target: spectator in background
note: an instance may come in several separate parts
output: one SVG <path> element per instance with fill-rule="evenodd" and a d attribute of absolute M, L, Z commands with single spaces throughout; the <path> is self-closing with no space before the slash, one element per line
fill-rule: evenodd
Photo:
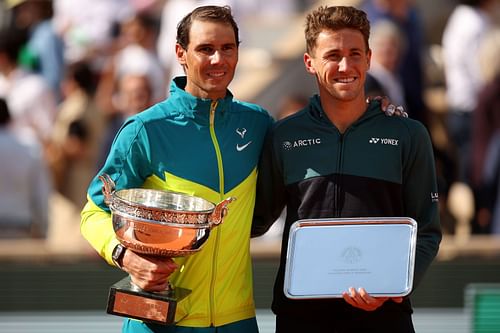
<path fill-rule="evenodd" d="M 477 219 L 478 227 L 485 233 L 500 234 L 500 198 L 499 194 L 500 188 L 500 129 L 494 133 L 491 139 L 486 153 L 486 157 L 484 165 L 484 171 L 482 176 L 483 182 L 479 192 L 477 205 L 478 205 Z"/>
<path fill-rule="evenodd" d="M 51 88 L 42 76 L 30 72 L 20 67 L 17 63 L 19 53 L 24 42 L 23 33 L 16 29 L 5 29 L 0 32 L 0 97 L 6 99 L 12 118 L 12 126 L 17 135 L 27 142 L 36 145 L 41 143 L 44 147 L 49 140 L 53 127 L 54 120 L 57 112 L 56 101 Z"/>
<path fill-rule="evenodd" d="M 97 103 L 107 116 L 114 117 L 115 113 L 120 112 L 113 103 L 114 95 L 118 89 L 119 82 L 122 76 L 132 73 L 133 74 L 147 75 L 152 94 L 150 98 L 155 103 L 164 99 L 166 95 L 165 71 L 157 56 L 155 43 L 157 35 L 155 23 L 152 17 L 145 13 L 133 16 L 128 19 L 124 20 L 120 26 L 120 33 L 115 41 L 116 49 L 113 54 L 109 57 L 106 65 L 103 69 L 97 93 Z"/>
<path fill-rule="evenodd" d="M 400 79 L 398 70 L 401 59 L 405 49 L 405 42 L 404 37 L 396 24 L 389 20 L 380 20 L 373 25 L 371 30 L 370 45 L 372 52 L 371 64 L 365 84 L 365 92 L 367 96 L 378 96 L 383 95 L 388 96 L 393 103 L 406 107 L 406 102 L 404 92 L 404 88 Z"/>
<path fill-rule="evenodd" d="M 401 81 L 403 86 L 406 103 L 406 110 L 411 118 L 418 120 L 428 127 L 428 110 L 423 98 L 424 86 L 424 75 L 422 59 L 423 41 L 421 20 L 418 11 L 411 0 L 365 0 L 361 7 L 367 14 L 372 25 L 375 25 L 377 21 L 387 19 L 395 23 L 400 29 L 406 42 L 406 46 L 399 65 L 398 69 Z"/>
<path fill-rule="evenodd" d="M 48 229 L 48 202 L 51 190 L 49 179 L 40 146 L 29 146 L 22 142 L 10 129 L 11 117 L 8 107 L 4 99 L 0 99 L 0 155 L 2 161 L 0 165 L 0 238 L 15 238 L 24 237 L 41 238 L 46 237 Z"/>
<path fill-rule="evenodd" d="M 31 70 L 42 75 L 52 89 L 55 97 L 60 101 L 60 83 L 63 75 L 64 67 L 64 47 L 62 39 L 56 33 L 52 24 L 53 8 L 51 0 L 39 1 L 41 0 L 6 0 L 7 4 L 13 11 L 13 23 L 19 29 L 26 29 L 29 33 L 29 39 L 25 48 L 21 64 Z"/>
<path fill-rule="evenodd" d="M 80 209 L 86 201 L 85 190 L 97 168 L 99 150 L 105 125 L 102 113 L 97 107 L 94 101 L 95 84 L 96 78 L 88 63 L 78 62 L 67 66 L 65 76 L 62 82 L 63 101 L 60 105 L 47 151 L 47 157 L 52 173 L 55 189 L 68 199 Z"/>
<path fill-rule="evenodd" d="M 64 51 L 65 61 L 68 63 L 84 60 L 91 63 L 93 70 L 101 70 L 103 62 L 111 51 L 113 45 L 112 41 L 116 36 L 116 29 L 122 21 L 133 13 L 133 9 L 129 0 L 54 0 L 54 26 L 59 35 L 61 35 L 64 42 L 65 52 Z"/>
<path fill-rule="evenodd" d="M 152 81 L 146 73 L 135 73 L 131 72 L 121 75 L 118 79 L 116 94 L 114 96 L 113 101 L 116 112 L 112 115 L 107 124 L 102 145 L 100 149 L 99 166 L 103 165 L 108 154 L 109 154 L 112 143 L 121 126 L 122 126 L 127 118 L 147 109 L 154 104 L 153 93 L 153 88 Z"/>
<path fill-rule="evenodd" d="M 443 52 L 443 60 L 446 82 L 446 97 L 448 106 L 447 127 L 451 141 L 457 153 L 459 180 L 475 188 L 471 180 L 471 147 L 473 112 L 477 105 L 479 92 L 484 84 L 480 75 L 479 60 L 479 47 L 484 35 L 492 26 L 492 20 L 491 16 L 499 5 L 497 0 L 463 0 L 454 10 L 448 20 L 444 29 L 442 42 Z"/>
<path fill-rule="evenodd" d="M 477 200 L 477 227 L 479 232 L 500 234 L 500 199 L 499 195 L 500 181 L 500 58 L 500 29 L 496 28 L 485 35 L 479 50 L 481 71 L 485 84 L 479 94 L 477 106 L 473 113 L 473 135 L 472 139 L 473 151 L 473 184 L 477 184 L 479 188 Z"/>
<path fill-rule="evenodd" d="M 484 84 L 478 95 L 476 107 L 473 112 L 472 117 L 473 126 L 472 131 L 472 145 L 473 149 L 472 158 L 472 182 L 475 187 L 483 183 L 482 175 L 484 168 L 484 161 L 486 157 L 486 151 L 493 135 L 500 127 L 500 27 L 488 32 L 484 37 L 479 49 L 479 65 L 481 77 Z"/>
<path fill-rule="evenodd" d="M 151 99 L 156 103 L 163 100 L 166 96 L 166 73 L 159 59 L 156 49 L 156 43 L 158 35 L 158 29 L 157 22 L 150 14 L 140 13 L 121 23 L 121 27 L 120 38 L 123 44 L 123 48 L 116 54 L 116 71 L 115 75 L 120 76 L 131 72 L 138 73 L 144 73 L 148 75 L 150 81 L 152 92 Z"/>

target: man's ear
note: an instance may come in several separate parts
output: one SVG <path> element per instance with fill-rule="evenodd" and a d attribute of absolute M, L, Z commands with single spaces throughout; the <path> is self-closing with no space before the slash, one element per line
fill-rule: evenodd
<path fill-rule="evenodd" d="M 180 65 L 184 67 L 186 64 L 186 51 L 180 44 L 176 43 L 175 48 L 176 56 L 178 61 Z"/>
<path fill-rule="evenodd" d="M 314 75 L 316 74 L 316 71 L 313 64 L 313 58 L 309 53 L 305 53 L 303 57 L 304 62 L 305 66 L 307 72 Z"/>

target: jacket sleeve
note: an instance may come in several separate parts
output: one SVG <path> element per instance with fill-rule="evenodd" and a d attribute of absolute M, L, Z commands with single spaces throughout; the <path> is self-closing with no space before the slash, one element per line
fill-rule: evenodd
<path fill-rule="evenodd" d="M 274 147 L 272 130 L 270 130 L 265 140 L 263 150 L 260 159 L 258 172 L 256 196 L 256 201 L 251 232 L 251 237 L 255 237 L 260 236 L 267 232 L 272 225 L 279 217 L 285 205 L 285 189 L 282 172 L 280 165 L 277 161 Z"/>
<path fill-rule="evenodd" d="M 418 225 L 415 263 L 414 282 L 414 288 L 420 283 L 425 273 L 437 254 L 442 236 L 439 217 L 439 209 L 438 194 L 433 149 L 429 135 L 426 128 L 418 122 L 416 127 L 411 130 L 411 143 L 405 159 L 403 173 L 403 192 L 406 214 L 416 220 Z"/>
<path fill-rule="evenodd" d="M 121 128 L 114 141 L 107 159 L 103 167 L 95 178 L 92 180 L 88 190 L 87 197 L 88 201 L 81 213 L 81 223 L 80 228 L 82 234 L 91 245 L 108 263 L 113 264 L 111 256 L 114 248 L 119 242 L 114 233 L 110 211 L 104 201 L 104 197 L 102 191 L 102 183 L 98 176 L 104 173 L 108 174 L 113 180 L 116 186 L 116 190 L 141 187 L 150 171 L 147 167 L 148 163 L 149 155 L 147 151 L 148 143 L 147 136 L 140 121 L 129 121 Z"/>

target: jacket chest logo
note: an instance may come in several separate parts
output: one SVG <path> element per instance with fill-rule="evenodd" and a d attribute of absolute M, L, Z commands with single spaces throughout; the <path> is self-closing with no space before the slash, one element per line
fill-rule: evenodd
<path fill-rule="evenodd" d="M 282 146 L 285 150 L 289 150 L 301 147 L 307 147 L 321 144 L 321 139 L 319 138 L 312 138 L 308 139 L 300 139 L 292 141 L 283 141 Z"/>
<path fill-rule="evenodd" d="M 247 131 L 246 128 L 238 128 L 237 127 L 236 132 L 241 138 L 245 138 L 244 137 Z"/>
<path fill-rule="evenodd" d="M 388 138 L 381 138 L 371 137 L 368 142 L 371 144 L 375 144 L 388 145 L 397 146 L 399 145 L 399 141 L 398 139 Z"/>
<path fill-rule="evenodd" d="M 240 152 L 244 150 L 252 143 L 252 140 L 251 140 L 247 142 L 240 145 L 241 144 L 236 144 L 236 149 L 239 153 Z M 247 129 L 245 128 L 238 128 L 237 127 L 236 132 L 242 139 L 244 139 Z"/>

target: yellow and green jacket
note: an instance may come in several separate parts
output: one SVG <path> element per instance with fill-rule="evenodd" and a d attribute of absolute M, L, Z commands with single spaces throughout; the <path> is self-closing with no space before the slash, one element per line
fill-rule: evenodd
<path fill-rule="evenodd" d="M 228 90 L 226 98 L 215 101 L 197 98 L 184 91 L 186 77 L 178 77 L 172 83 L 168 99 L 128 119 L 115 138 L 106 162 L 98 174 L 108 173 L 116 184 L 116 189 L 135 188 L 164 189 L 198 196 L 215 203 L 232 196 L 238 198 L 228 206 L 229 211 L 222 224 L 212 230 L 209 238 L 200 251 L 193 255 L 174 259 L 180 268 L 170 278 L 172 285 L 192 290 L 188 300 L 178 304 L 176 319 L 182 318 L 178 325 L 198 327 L 218 326 L 255 316 L 252 285 L 252 271 L 249 247 L 251 222 L 254 206 L 258 162 L 265 136 L 273 121 L 266 111 L 256 105 L 235 100 Z M 83 235 L 108 263 L 113 264 L 111 258 L 112 250 L 118 243 L 113 230 L 109 209 L 104 202 L 101 182 L 96 175 L 88 188 L 88 202 L 82 212 L 81 230 Z"/>

